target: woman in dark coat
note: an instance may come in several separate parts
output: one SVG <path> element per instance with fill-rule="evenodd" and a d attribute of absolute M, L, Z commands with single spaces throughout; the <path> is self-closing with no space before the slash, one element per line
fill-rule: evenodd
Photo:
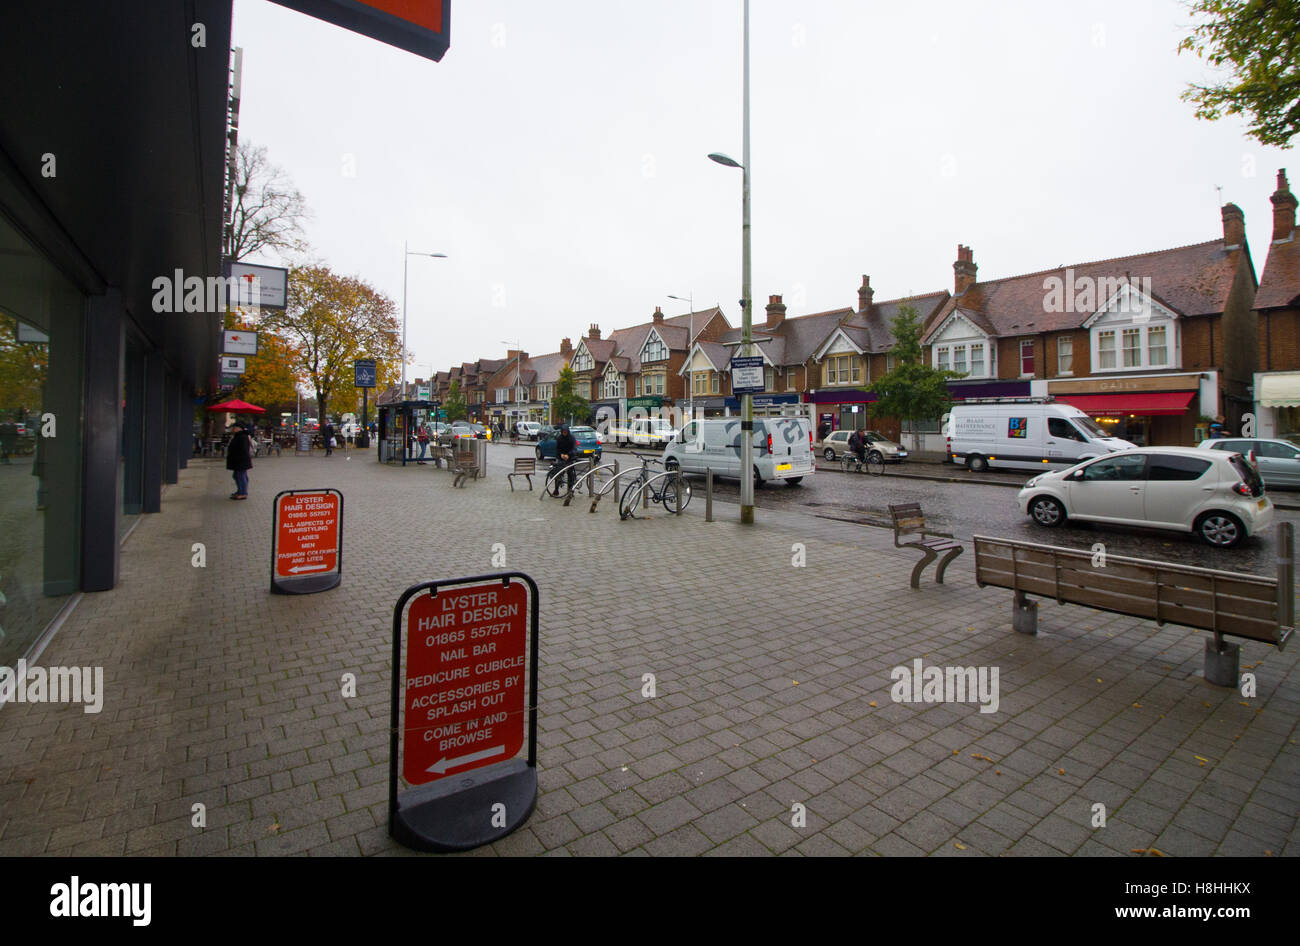
<path fill-rule="evenodd" d="M 246 425 L 242 422 L 236 422 L 235 426 L 236 430 L 226 450 L 226 468 L 232 471 L 237 490 L 229 498 L 236 500 L 244 500 L 248 498 L 248 472 L 252 467 L 252 446 Z"/>

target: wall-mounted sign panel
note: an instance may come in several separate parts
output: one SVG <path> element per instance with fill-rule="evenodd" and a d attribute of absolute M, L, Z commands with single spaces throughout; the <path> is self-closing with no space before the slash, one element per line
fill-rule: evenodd
<path fill-rule="evenodd" d="M 434 61 L 440 61 L 449 46 L 450 0 L 273 0 L 279 4 Z"/>

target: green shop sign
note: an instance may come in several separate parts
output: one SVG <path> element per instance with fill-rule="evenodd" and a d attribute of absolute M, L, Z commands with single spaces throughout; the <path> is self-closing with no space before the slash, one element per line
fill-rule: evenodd
<path fill-rule="evenodd" d="M 663 396 L 659 395 L 653 395 L 626 399 L 627 407 L 629 410 L 636 409 L 657 409 L 663 407 Z"/>

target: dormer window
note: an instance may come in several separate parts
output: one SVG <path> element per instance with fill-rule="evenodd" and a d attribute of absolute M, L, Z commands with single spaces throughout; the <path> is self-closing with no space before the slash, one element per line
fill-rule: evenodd
<path fill-rule="evenodd" d="M 642 362 L 653 362 L 665 360 L 669 357 L 669 350 L 667 346 L 657 334 L 652 332 L 642 350 L 639 357 Z"/>
<path fill-rule="evenodd" d="M 971 321 L 958 312 L 952 315 L 930 341 L 932 366 L 938 370 L 950 370 L 971 378 L 985 378 L 994 377 L 996 371 L 993 342 Z"/>
<path fill-rule="evenodd" d="M 1126 287 L 1085 323 L 1090 332 L 1093 370 L 1097 372 L 1175 368 L 1181 364 L 1180 340 L 1176 315 L 1149 298 Z"/>
<path fill-rule="evenodd" d="M 578 372 L 590 370 L 595 366 L 592 357 L 588 352 L 584 350 L 576 355 L 573 360 L 572 370 Z"/>

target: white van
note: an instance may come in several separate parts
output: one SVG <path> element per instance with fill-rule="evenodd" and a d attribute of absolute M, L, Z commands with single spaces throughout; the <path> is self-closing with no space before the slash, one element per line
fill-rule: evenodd
<path fill-rule="evenodd" d="M 976 473 L 992 467 L 1037 470 L 1063 469 L 1084 460 L 1135 447 L 1133 443 L 1110 436 L 1085 413 L 1072 405 L 1050 401 L 991 401 L 956 404 L 952 407 L 946 429 L 948 455 L 954 463 L 963 464 Z"/>
<path fill-rule="evenodd" d="M 629 420 L 623 424 L 611 426 L 607 438 L 617 443 L 643 446 L 662 447 L 675 439 L 677 432 L 668 421 L 660 418 L 637 418 Z"/>
<path fill-rule="evenodd" d="M 760 486 L 767 481 L 783 481 L 793 486 L 814 472 L 811 423 L 803 417 L 768 417 L 754 419 L 753 449 L 755 485 Z M 668 443 L 663 454 L 665 468 L 679 467 L 683 472 L 704 474 L 710 468 L 716 476 L 739 480 L 741 473 L 741 418 L 732 417 L 692 421 L 686 424 L 673 442 Z"/>

